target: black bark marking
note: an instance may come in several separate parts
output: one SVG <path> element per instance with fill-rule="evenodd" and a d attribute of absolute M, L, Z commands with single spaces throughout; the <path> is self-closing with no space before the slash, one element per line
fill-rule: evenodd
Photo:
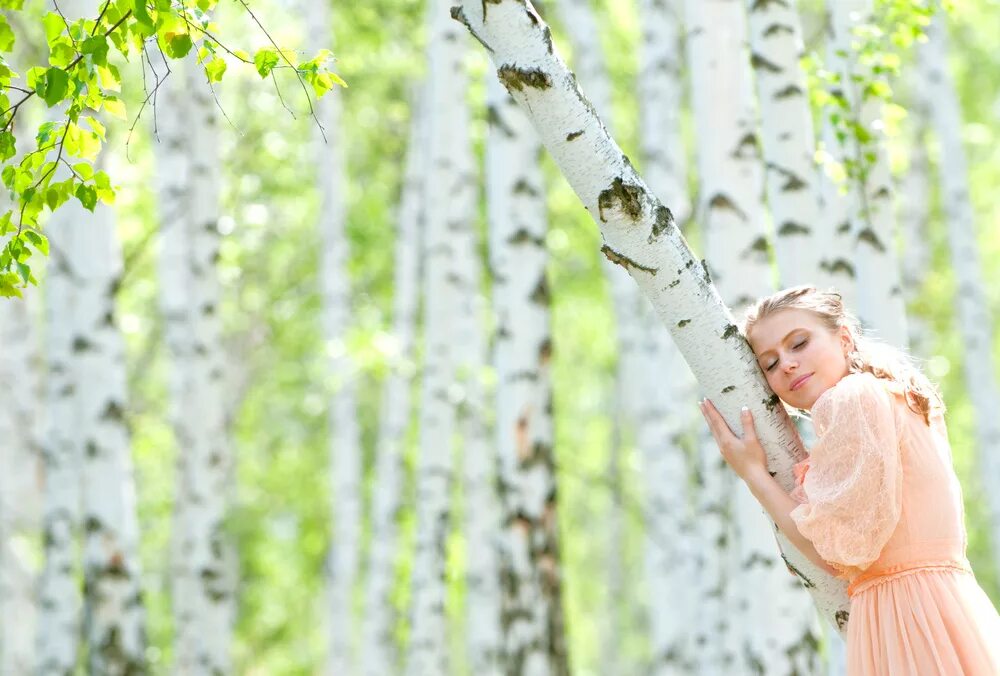
<path fill-rule="evenodd" d="M 573 132 L 569 133 L 566 137 L 566 142 L 570 142 L 578 138 L 584 134 L 584 130 L 580 130 Z"/>
<path fill-rule="evenodd" d="M 681 283 L 681 279 L 678 278 L 670 283 L 667 288 L 673 288 L 679 284 Z"/>
<path fill-rule="evenodd" d="M 733 324 L 728 324 L 722 335 L 722 339 L 726 340 L 735 337 L 740 337 L 739 330 L 737 326 Z"/>
<path fill-rule="evenodd" d="M 736 204 L 726 195 L 722 193 L 718 193 L 709 200 L 709 207 L 713 209 L 726 209 L 734 212 L 741 218 L 745 218 L 746 214 L 736 206 Z"/>
<path fill-rule="evenodd" d="M 775 23 L 766 29 L 762 36 L 767 37 L 771 37 L 780 33 L 784 33 L 794 35 L 794 31 L 791 26 Z"/>
<path fill-rule="evenodd" d="M 772 394 L 770 397 L 762 402 L 765 407 L 770 411 L 773 412 L 776 407 L 780 405 L 780 398 L 776 394 Z"/>
<path fill-rule="evenodd" d="M 539 195 L 538 191 L 532 186 L 523 178 L 517 181 L 513 187 L 513 194 L 525 194 L 534 197 L 540 196 Z"/>
<path fill-rule="evenodd" d="M 546 277 L 543 273 L 530 297 L 530 301 L 544 306 L 548 306 L 550 302 L 550 294 Z"/>
<path fill-rule="evenodd" d="M 770 245 L 765 235 L 761 235 L 755 239 L 748 249 L 748 253 L 767 253 L 770 249 Z"/>
<path fill-rule="evenodd" d="M 644 266 L 629 258 L 611 249 L 607 244 L 601 247 L 602 252 L 611 262 L 621 266 L 627 270 L 632 268 L 656 275 L 659 269 Z"/>
<path fill-rule="evenodd" d="M 601 192 L 598 198 L 599 215 L 602 222 L 608 222 L 604 217 L 604 210 L 612 208 L 617 204 L 621 211 L 633 221 L 638 221 L 642 214 L 642 199 L 645 191 L 638 185 L 624 182 L 621 177 L 616 177 L 609 188 Z"/>
<path fill-rule="evenodd" d="M 835 620 L 838 626 L 838 629 L 843 630 L 845 625 L 849 622 L 849 612 L 845 610 L 839 610 L 835 615 Z"/>
<path fill-rule="evenodd" d="M 736 388 L 736 386 L 730 385 L 731 386 L 727 386 L 720 391 L 724 394 L 734 391 Z"/>
<path fill-rule="evenodd" d="M 766 71 L 770 73 L 777 73 L 783 71 L 779 66 L 768 60 L 759 54 L 753 53 L 751 57 L 751 65 L 756 70 Z"/>
<path fill-rule="evenodd" d="M 464 25 L 471 35 L 490 53 L 494 53 L 494 49 L 483 40 L 473 28 L 460 6 L 453 6 L 450 11 L 451 17 L 455 20 Z M 498 4 L 497 0 L 484 0 L 484 20 L 485 18 L 485 2 L 490 2 L 494 4 Z"/>
<path fill-rule="evenodd" d="M 544 237 L 540 237 L 533 235 L 525 228 L 519 228 L 515 233 L 508 238 L 507 243 L 511 245 L 520 245 L 530 243 L 541 247 L 545 242 Z"/>
<path fill-rule="evenodd" d="M 792 221 L 785 221 L 778 229 L 778 234 L 782 236 L 799 235 L 807 235 L 811 233 L 811 227 Z"/>
<path fill-rule="evenodd" d="M 851 225 L 849 221 L 845 221 L 837 226 L 836 231 L 839 234 L 845 234 L 849 232 L 851 228 Z"/>
<path fill-rule="evenodd" d="M 853 279 L 856 275 L 853 263 L 843 258 L 839 258 L 832 261 L 821 263 L 821 268 L 832 274 L 844 274 Z"/>
<path fill-rule="evenodd" d="M 647 243 L 651 244 L 655 239 L 660 237 L 665 232 L 675 226 L 674 218 L 671 211 L 667 207 L 660 205 L 655 209 L 655 218 L 651 233 Z"/>
<path fill-rule="evenodd" d="M 679 329 L 680 328 L 683 328 L 689 324 L 690 324 L 692 320 L 690 319 L 684 319 L 679 321 L 677 325 Z"/>
<path fill-rule="evenodd" d="M 788 172 L 784 172 L 787 180 L 781 187 L 781 192 L 788 192 L 801 190 L 806 187 L 806 183 L 797 176 Z"/>
<path fill-rule="evenodd" d="M 800 571 L 796 567 L 791 564 L 784 554 L 781 554 L 783 560 L 787 568 L 801 579 L 802 579 L 804 586 L 808 588 L 814 588 L 815 584 Z"/>
<path fill-rule="evenodd" d="M 524 69 L 509 65 L 504 65 L 499 68 L 497 72 L 498 77 L 508 91 L 514 90 L 519 91 L 523 91 L 526 87 L 535 89 L 544 90 L 552 87 L 550 76 L 539 69 Z"/>
<path fill-rule="evenodd" d="M 706 283 L 711 285 L 712 281 L 706 259 L 702 259 L 701 264 L 703 272 L 703 277 Z"/>
<path fill-rule="evenodd" d="M 774 96 L 775 99 L 784 99 L 804 95 L 803 90 L 797 85 L 791 84 L 775 93 Z"/>
<path fill-rule="evenodd" d="M 780 7 L 788 7 L 788 0 L 755 0 L 755 1 L 751 8 L 751 11 L 755 11 L 765 9 L 772 4 L 778 5 Z"/>
<path fill-rule="evenodd" d="M 872 228 L 866 226 L 858 235 L 858 240 L 865 242 L 875 248 L 880 252 L 885 252 L 886 248 Z"/>

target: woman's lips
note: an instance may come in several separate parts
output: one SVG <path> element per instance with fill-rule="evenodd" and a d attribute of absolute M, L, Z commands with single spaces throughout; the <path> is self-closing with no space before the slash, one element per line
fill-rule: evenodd
<path fill-rule="evenodd" d="M 790 390 L 793 391 L 797 389 L 807 380 L 811 377 L 812 373 L 811 373 L 794 380 L 790 386 Z"/>

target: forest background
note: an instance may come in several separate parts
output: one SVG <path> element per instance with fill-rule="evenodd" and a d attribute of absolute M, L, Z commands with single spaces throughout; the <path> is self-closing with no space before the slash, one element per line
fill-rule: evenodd
<path fill-rule="evenodd" d="M 324 565 L 330 544 L 330 507 L 328 399 L 345 378 L 356 378 L 364 474 L 362 498 L 371 499 L 382 382 L 399 361 L 391 334 L 395 228 L 415 91 L 426 72 L 425 5 L 417 0 L 374 0 L 334 6 L 332 28 L 338 72 L 351 86 L 341 91 L 344 114 L 337 128 L 326 128 L 327 146 L 344 150 L 351 292 L 350 331 L 342 344 L 328 344 L 323 335 L 320 273 L 322 242 L 316 224 L 322 199 L 315 187 L 316 126 L 292 80 L 279 78 L 281 96 L 251 68 L 233 69 L 215 89 L 228 121 L 221 124 L 221 219 L 222 339 L 235 370 L 229 398 L 235 458 L 234 495 L 226 526 L 237 543 L 239 571 L 233 669 L 248 674 L 316 673 L 325 659 Z M 616 369 L 615 319 L 601 266 L 600 234 L 552 162 L 546 157 L 549 271 L 552 312 L 555 444 L 568 642 L 575 674 L 598 673 L 609 625 L 618 625 L 617 658 L 626 674 L 649 657 L 644 627 L 647 604 L 668 602 L 646 597 L 642 573 L 647 519 L 641 498 L 641 462 L 634 448 L 622 446 L 618 473 L 609 472 L 610 448 L 617 442 L 609 406 Z M 168 552 L 175 481 L 176 446 L 167 413 L 169 364 L 158 306 L 156 158 L 149 109 L 130 137 L 128 121 L 109 121 L 106 169 L 119 189 L 114 208 L 126 266 L 117 295 L 117 319 L 127 341 L 128 403 L 126 415 L 131 430 L 151 664 L 169 663 L 174 628 L 170 610 Z M 990 316 L 1000 315 L 1000 206 L 993 194 L 1000 177 L 1000 60 L 994 43 L 1000 32 L 1000 1 L 972 0 L 956 3 L 950 14 L 950 67 L 961 101 L 971 194 Z M 944 391 L 955 464 L 965 492 L 970 558 L 984 589 L 1000 605 L 1000 581 L 989 541 L 985 499 L 975 453 L 973 417 L 962 369 L 963 349 L 954 314 L 955 278 L 948 254 L 938 192 L 931 190 L 929 206 L 931 260 L 920 293 L 912 294 L 907 311 L 931 327 L 924 368 Z M 610 76 L 615 138 L 641 171 L 637 77 L 641 21 L 633 1 L 593 2 Z M 905 83 L 913 53 L 886 45 L 900 54 L 900 85 L 886 115 L 892 166 L 900 182 L 907 175 L 914 142 Z M 278 43 L 303 49 L 309 12 L 289 1 L 265 0 L 253 5 Z M 413 475 L 415 443 L 409 444 L 395 604 L 403 616 L 410 600 L 407 578 L 415 531 Z M 472 140 L 482 160 L 487 126 L 485 99 L 486 54 L 470 37 L 467 53 Z M 807 62 L 822 63 L 823 21 L 821 2 L 801 2 Z M 266 39 L 240 7 L 222 4 L 219 21 L 228 34 L 263 45 Z M 462 574 L 449 575 L 448 614 L 457 624 L 468 598 Z M 137 64 L 130 64 L 123 95 L 133 113 L 144 96 Z M 468 554 L 460 528 L 448 538 L 449 570 L 461 571 Z M 40 538 L 25 537 L 17 546 L 34 571 L 42 568 Z M 696 139 L 689 110 L 684 112 L 682 152 L 693 167 Z M 616 514 L 626 519 L 621 547 L 602 534 Z M 331 352 L 348 356 L 349 371 L 323 376 Z M 37 322 L 42 323 L 43 272 L 40 287 L 25 294 Z M 571 44 L 554 16 L 555 43 L 573 67 Z M 461 631 L 450 637 L 457 673 L 463 668 Z M 458 489 L 453 501 L 455 523 L 460 523 L 463 501 Z M 367 520 L 359 542 L 362 558 L 370 547 Z M 700 245 L 696 222 L 685 232 L 697 252 Z M 698 177 L 691 171 L 690 196 L 698 193 Z M 994 331 L 993 354 L 1000 357 L 1000 334 Z M 480 232 L 485 234 L 485 204 L 480 202 Z M 612 584 L 611 570 L 628 571 Z M 404 641 L 408 630 L 401 620 L 398 635 Z"/>

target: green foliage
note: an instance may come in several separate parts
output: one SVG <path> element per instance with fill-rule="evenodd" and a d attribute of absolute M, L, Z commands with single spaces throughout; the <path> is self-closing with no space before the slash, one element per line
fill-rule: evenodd
<path fill-rule="evenodd" d="M 117 65 L 109 61 L 113 54 L 126 60 L 146 58 L 147 50 L 159 48 L 169 59 L 182 59 L 194 50 L 209 84 L 221 81 L 227 70 L 227 57 L 251 64 L 245 52 L 231 50 L 217 40 L 218 28 L 212 21 L 217 0 L 105 0 L 97 16 L 71 20 L 54 10 L 40 18 L 48 54 L 46 63 L 30 64 L 22 78 L 8 63 L 18 37 L 7 16 L 0 14 L 0 153 L 4 186 L 10 191 L 12 208 L 4 215 L 0 233 L 0 296 L 17 296 L 24 285 L 35 282 L 28 260 L 33 252 L 43 253 L 28 232 L 38 233 L 42 226 L 41 217 L 74 196 L 90 211 L 101 201 L 111 203 L 115 194 L 107 175 L 92 168 L 107 140 L 105 126 L 96 118 L 99 112 L 124 120 L 128 113 L 119 95 L 122 77 Z M 276 45 L 258 51 L 252 62 L 263 77 L 276 68 L 289 68 L 319 96 L 345 82 L 326 68 L 331 56 L 327 49 L 299 67 L 288 53 Z M 17 118 L 23 114 L 22 107 L 36 99 L 61 112 L 61 121 L 46 121 L 38 128 L 36 147 L 17 160 Z M 22 11 L 21 0 L 2 0 L 4 10 Z M 82 160 L 71 165 L 71 158 Z"/>

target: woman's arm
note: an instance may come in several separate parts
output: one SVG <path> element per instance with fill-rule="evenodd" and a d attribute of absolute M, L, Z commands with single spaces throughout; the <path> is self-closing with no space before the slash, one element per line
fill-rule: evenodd
<path fill-rule="evenodd" d="M 820 568 L 834 576 L 840 575 L 840 571 L 832 567 L 819 555 L 812 542 L 801 533 L 789 513 L 799 505 L 779 484 L 764 467 L 751 469 L 743 478 L 751 492 L 771 517 L 779 529 L 803 555 Z"/>
<path fill-rule="evenodd" d="M 703 414 L 726 462 L 748 486 L 754 496 L 775 522 L 778 528 L 792 543 L 796 548 L 818 567 L 835 576 L 840 573 L 822 559 L 809 539 L 800 532 L 790 513 L 799 505 L 775 480 L 767 470 L 766 454 L 757 437 L 751 413 L 745 406 L 742 410 L 743 438 L 737 437 L 711 402 L 706 399 L 699 404 Z"/>

